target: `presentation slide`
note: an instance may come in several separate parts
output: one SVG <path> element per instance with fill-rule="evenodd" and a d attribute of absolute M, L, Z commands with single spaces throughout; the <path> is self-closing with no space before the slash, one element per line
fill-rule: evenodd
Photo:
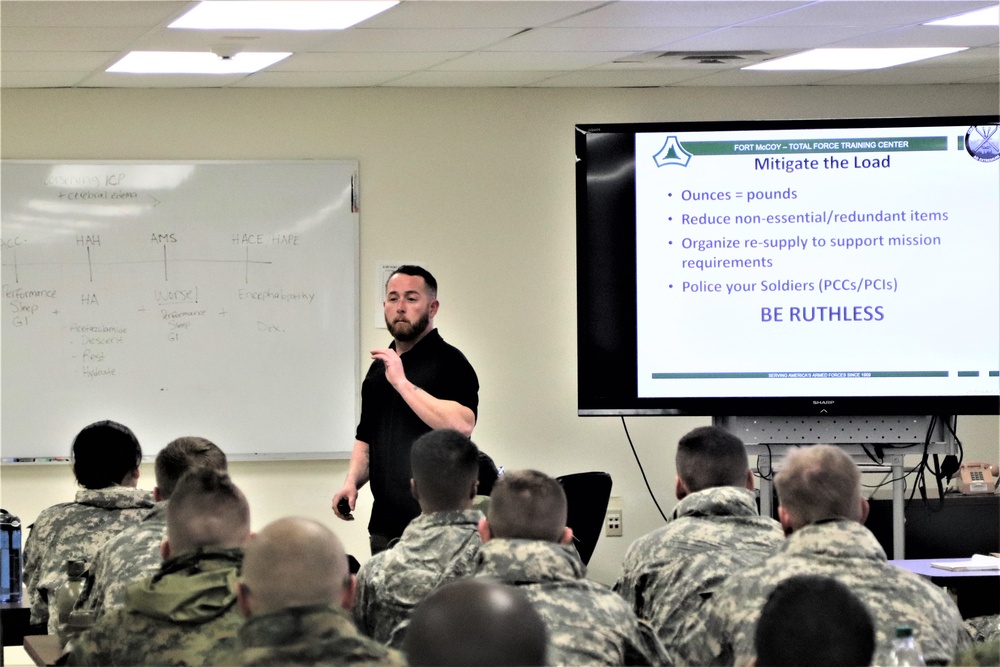
<path fill-rule="evenodd" d="M 732 396 L 899 395 L 996 395 L 1000 378 L 1000 164 L 996 126 L 965 126 L 657 133 L 636 133 L 636 205 L 638 393 L 640 397 Z"/>

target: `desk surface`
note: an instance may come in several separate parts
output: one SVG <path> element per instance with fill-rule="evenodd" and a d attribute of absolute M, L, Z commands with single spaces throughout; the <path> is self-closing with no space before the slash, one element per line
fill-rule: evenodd
<path fill-rule="evenodd" d="M 930 559 L 909 559 L 889 560 L 889 563 L 926 577 L 935 578 L 958 578 L 981 577 L 1000 577 L 1000 570 L 973 570 L 953 571 L 932 567 L 931 563 L 956 562 L 968 560 L 968 558 L 932 558 Z"/>
<path fill-rule="evenodd" d="M 31 657 L 35 664 L 41 667 L 54 664 L 62 654 L 62 648 L 57 635 L 31 635 L 24 638 L 24 648 L 26 653 Z"/>

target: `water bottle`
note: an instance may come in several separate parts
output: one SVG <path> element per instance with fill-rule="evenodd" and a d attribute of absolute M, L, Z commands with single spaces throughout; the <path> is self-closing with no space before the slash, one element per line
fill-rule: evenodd
<path fill-rule="evenodd" d="M 8 602 L 17 603 L 21 602 L 22 586 L 21 539 L 21 523 L 18 517 L 14 516 L 4 509 L 0 509 L 0 602 Z"/>
<path fill-rule="evenodd" d="M 889 663 L 892 667 L 922 667 L 926 665 L 921 649 L 914 636 L 912 628 L 907 625 L 897 625 Z"/>
<path fill-rule="evenodd" d="M 61 644 L 65 645 L 71 633 L 70 616 L 77 602 L 85 588 L 85 580 L 86 566 L 85 561 L 71 559 L 66 561 L 67 580 L 58 588 L 55 598 L 55 615 L 50 608 L 49 633 L 55 630 L 59 637 Z"/>

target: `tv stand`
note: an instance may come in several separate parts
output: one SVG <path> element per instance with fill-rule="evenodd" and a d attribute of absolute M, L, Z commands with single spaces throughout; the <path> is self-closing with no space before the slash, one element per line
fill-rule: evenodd
<path fill-rule="evenodd" d="M 748 454 L 757 456 L 760 475 L 760 514 L 772 516 L 773 473 L 780 469 L 783 459 L 792 448 L 822 443 L 841 446 L 856 462 L 863 473 L 889 473 L 892 480 L 892 511 L 893 559 L 905 559 L 904 480 L 904 456 L 911 455 L 957 454 L 957 445 L 953 434 L 946 424 L 951 424 L 952 416 L 921 416 L 812 416 L 792 417 L 775 416 L 763 417 L 715 416 L 712 423 L 738 436 L 746 445 Z"/>

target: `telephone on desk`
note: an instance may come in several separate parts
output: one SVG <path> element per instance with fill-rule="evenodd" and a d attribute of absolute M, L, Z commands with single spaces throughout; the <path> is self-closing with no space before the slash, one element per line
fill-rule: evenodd
<path fill-rule="evenodd" d="M 997 487 L 1000 476 L 1000 472 L 997 465 L 980 462 L 967 462 L 960 466 L 956 480 L 959 492 L 964 495 L 975 494 L 986 494 L 993 493 Z"/>

